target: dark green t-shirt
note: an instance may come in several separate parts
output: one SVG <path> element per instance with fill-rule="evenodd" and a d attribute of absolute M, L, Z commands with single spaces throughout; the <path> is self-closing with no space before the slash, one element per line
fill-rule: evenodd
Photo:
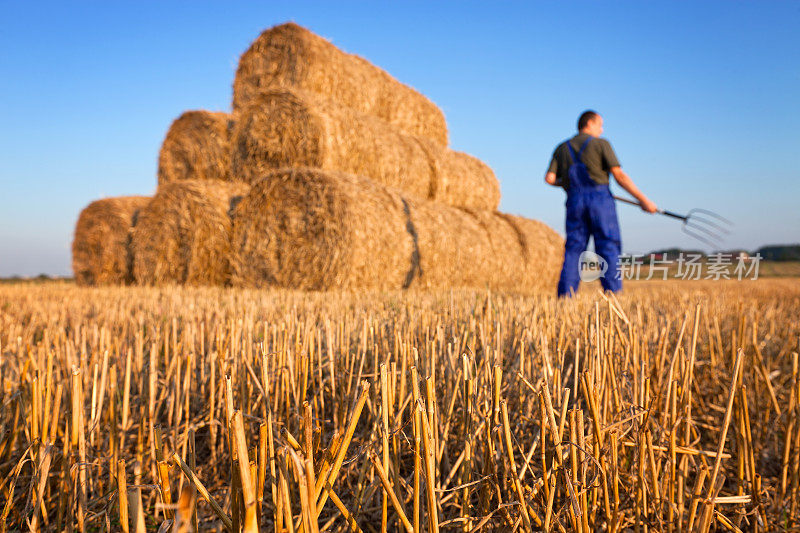
<path fill-rule="evenodd" d="M 603 138 L 594 138 L 589 143 L 581 157 L 592 179 L 599 184 L 609 184 L 609 173 L 612 167 L 621 166 L 609 141 Z M 569 151 L 565 143 L 561 143 L 556 148 L 553 154 L 548 171 L 556 173 L 557 184 L 565 188 L 568 188 L 568 169 L 573 162 Z M 579 133 L 567 142 L 570 142 L 576 155 L 589 135 L 585 133 Z"/>

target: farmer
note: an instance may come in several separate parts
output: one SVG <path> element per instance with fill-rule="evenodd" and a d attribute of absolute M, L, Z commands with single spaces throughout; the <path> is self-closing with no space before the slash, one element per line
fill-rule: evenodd
<path fill-rule="evenodd" d="M 566 208 L 566 236 L 564 260 L 557 291 L 559 297 L 570 296 L 579 289 L 579 257 L 587 248 L 589 237 L 594 237 L 595 252 L 607 262 L 608 268 L 601 280 L 602 288 L 607 291 L 619 291 L 622 286 L 618 270 L 618 259 L 621 248 L 620 232 L 614 201 L 609 188 L 609 173 L 613 175 L 619 185 L 638 200 L 642 210 L 652 214 L 657 211 L 656 205 L 645 196 L 622 169 L 608 140 L 599 137 L 603 132 L 603 118 L 595 111 L 585 111 L 578 119 L 578 134 L 556 147 L 545 178 L 546 184 L 564 187 L 567 193 Z"/>

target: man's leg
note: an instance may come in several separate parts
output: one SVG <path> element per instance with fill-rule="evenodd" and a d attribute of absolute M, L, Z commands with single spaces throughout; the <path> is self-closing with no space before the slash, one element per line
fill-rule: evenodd
<path fill-rule="evenodd" d="M 587 247 L 589 235 L 585 213 L 585 203 L 579 194 L 567 198 L 566 207 L 566 235 L 564 260 L 557 291 L 559 297 L 570 296 L 577 291 L 580 283 L 579 270 L 579 256 Z"/>
<path fill-rule="evenodd" d="M 591 213 L 592 231 L 596 253 L 602 257 L 608 264 L 608 269 L 605 275 L 600 280 L 604 290 L 615 292 L 622 290 L 622 282 L 619 273 L 619 257 L 621 250 L 621 241 L 619 225 L 616 212 L 616 206 L 613 197 L 609 194 L 598 194 L 591 204 Z"/>

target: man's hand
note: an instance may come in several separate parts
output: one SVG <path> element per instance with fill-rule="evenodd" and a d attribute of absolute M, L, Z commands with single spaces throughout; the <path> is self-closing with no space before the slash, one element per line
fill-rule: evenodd
<path fill-rule="evenodd" d="M 640 206 L 643 211 L 650 213 L 656 213 L 658 210 L 657 205 L 648 199 L 649 198 L 644 197 L 640 202 Z"/>
<path fill-rule="evenodd" d="M 556 180 L 557 177 L 555 172 L 547 172 L 545 178 L 546 183 L 550 185 L 555 186 L 557 185 Z"/>

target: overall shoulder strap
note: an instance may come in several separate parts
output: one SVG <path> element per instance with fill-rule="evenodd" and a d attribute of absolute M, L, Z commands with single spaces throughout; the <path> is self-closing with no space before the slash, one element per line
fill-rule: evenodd
<path fill-rule="evenodd" d="M 586 147 L 589 145 L 590 141 L 594 139 L 595 138 L 591 136 L 590 135 L 582 145 L 578 153 L 578 158 L 580 159 Z"/>
<path fill-rule="evenodd" d="M 571 157 L 573 164 L 580 161 L 579 155 L 576 155 L 576 154 L 571 144 L 570 139 L 569 139 L 564 142 L 567 147 Z"/>

